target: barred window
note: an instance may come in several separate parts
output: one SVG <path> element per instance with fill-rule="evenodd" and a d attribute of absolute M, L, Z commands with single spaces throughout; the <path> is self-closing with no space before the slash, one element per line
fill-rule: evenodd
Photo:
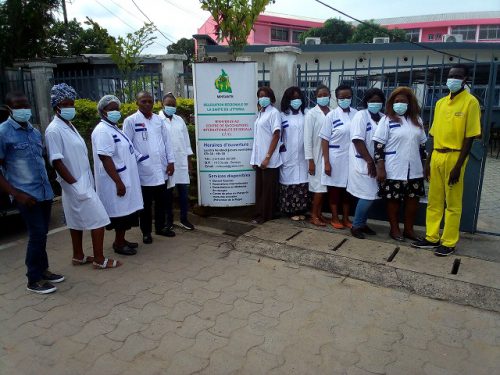
<path fill-rule="evenodd" d="M 495 24 L 497 25 L 482 25 L 480 26 L 479 35 L 479 39 L 482 40 L 493 40 L 500 39 L 500 24 Z"/>
<path fill-rule="evenodd" d="M 420 29 L 418 28 L 414 29 L 406 29 L 404 30 L 406 34 L 406 39 L 412 42 L 419 42 L 420 33 Z"/>
<path fill-rule="evenodd" d="M 271 40 L 274 41 L 283 41 L 288 42 L 289 40 L 289 31 L 288 29 L 280 28 L 271 28 Z"/>
<path fill-rule="evenodd" d="M 462 26 L 452 27 L 451 32 L 451 34 L 460 34 L 463 36 L 463 40 L 466 41 L 475 41 L 477 28 L 475 25 L 470 25 L 466 26 Z"/>

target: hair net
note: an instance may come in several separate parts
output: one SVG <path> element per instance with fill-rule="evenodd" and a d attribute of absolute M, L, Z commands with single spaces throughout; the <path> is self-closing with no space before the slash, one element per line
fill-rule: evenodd
<path fill-rule="evenodd" d="M 55 107 L 61 102 L 66 99 L 68 99 L 75 100 L 77 95 L 76 91 L 70 86 L 68 84 L 64 83 L 59 83 L 61 84 L 54 85 L 51 90 L 51 97 L 50 95 L 51 101 L 51 105 L 53 108 Z"/>
<path fill-rule="evenodd" d="M 111 103 L 115 102 L 116 103 L 120 106 L 121 104 L 120 100 L 115 96 L 113 95 L 104 95 L 99 101 L 97 107 L 98 111 L 101 112 L 105 107 Z"/>

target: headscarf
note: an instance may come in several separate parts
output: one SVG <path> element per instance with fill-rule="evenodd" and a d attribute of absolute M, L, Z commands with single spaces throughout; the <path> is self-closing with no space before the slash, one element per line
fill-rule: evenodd
<path fill-rule="evenodd" d="M 97 107 L 98 111 L 101 112 L 105 107 L 114 102 L 118 104 L 118 106 L 121 106 L 121 102 L 120 101 L 116 96 L 112 95 L 104 95 L 99 101 Z"/>
<path fill-rule="evenodd" d="M 51 90 L 51 105 L 53 109 L 61 102 L 66 99 L 76 100 L 77 95 L 76 91 L 72 87 L 65 83 L 59 83 L 61 84 L 54 85 Z"/>

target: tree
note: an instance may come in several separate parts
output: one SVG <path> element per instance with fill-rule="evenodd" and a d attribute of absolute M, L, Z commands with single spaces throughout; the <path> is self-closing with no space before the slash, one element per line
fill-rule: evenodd
<path fill-rule="evenodd" d="M 227 40 L 235 58 L 243 49 L 247 43 L 247 39 L 259 14 L 265 10 L 266 6 L 270 3 L 274 3 L 275 0 L 200 0 L 202 8 L 210 13 L 216 23 L 215 32 L 218 36 L 218 41 Z"/>
<path fill-rule="evenodd" d="M 320 37 L 322 43 L 327 44 L 338 44 L 347 43 L 353 35 L 353 27 L 348 23 L 340 19 L 329 19 L 325 21 L 324 26 L 317 28 L 312 28 L 306 31 L 300 35 L 300 39 L 303 44 L 306 37 Z"/>
<path fill-rule="evenodd" d="M 371 20 L 357 26 L 350 40 L 351 43 L 372 43 L 374 37 L 385 37 L 390 35 L 390 41 L 406 41 L 406 33 L 402 30 L 398 29 L 390 30 L 385 27 L 375 23 L 373 20 Z"/>
<path fill-rule="evenodd" d="M 167 47 L 168 53 L 175 54 L 186 54 L 187 58 L 186 64 L 193 62 L 195 51 L 195 44 L 193 39 L 181 38 L 177 42 L 172 44 Z"/>

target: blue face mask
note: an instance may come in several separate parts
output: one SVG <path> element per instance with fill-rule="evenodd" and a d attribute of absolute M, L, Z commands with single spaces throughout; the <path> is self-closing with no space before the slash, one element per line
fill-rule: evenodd
<path fill-rule="evenodd" d="M 394 103 L 393 105 L 393 109 L 397 114 L 401 116 L 405 114 L 406 113 L 408 108 L 408 104 L 406 103 Z"/>
<path fill-rule="evenodd" d="M 168 106 L 164 106 L 164 111 L 167 116 L 173 116 L 176 112 L 176 107 Z"/>
<path fill-rule="evenodd" d="M 291 99 L 290 105 L 294 110 L 298 110 L 301 106 L 302 104 L 302 100 L 300 99 L 293 99 L 292 101 Z"/>
<path fill-rule="evenodd" d="M 60 108 L 60 116 L 65 120 L 70 121 L 75 117 L 76 113 L 76 109 L 74 107 L 70 107 L 68 108 Z"/>
<path fill-rule="evenodd" d="M 330 97 L 318 97 L 317 100 L 317 104 L 321 106 L 328 106 L 330 102 Z"/>
<path fill-rule="evenodd" d="M 258 100 L 260 106 L 264 108 L 270 105 L 271 101 L 269 97 L 260 97 Z"/>
<path fill-rule="evenodd" d="M 11 109 L 12 113 L 12 117 L 15 121 L 19 122 L 24 123 L 29 121 L 32 115 L 31 109 L 27 108 L 29 109 Z"/>
<path fill-rule="evenodd" d="M 462 88 L 463 81 L 459 79 L 456 79 L 450 78 L 448 79 L 447 80 L 446 85 L 452 94 L 456 92 Z"/>
<path fill-rule="evenodd" d="M 370 103 L 369 102 L 367 107 L 370 113 L 376 114 L 380 112 L 382 108 L 382 103 L 374 102 Z"/>
<path fill-rule="evenodd" d="M 115 111 L 111 111 L 107 112 L 107 119 L 113 123 L 117 123 L 120 120 L 121 116 L 121 112 L 116 110 Z"/>
<path fill-rule="evenodd" d="M 350 107 L 352 99 L 338 99 L 338 104 L 342 109 L 346 109 Z"/>

